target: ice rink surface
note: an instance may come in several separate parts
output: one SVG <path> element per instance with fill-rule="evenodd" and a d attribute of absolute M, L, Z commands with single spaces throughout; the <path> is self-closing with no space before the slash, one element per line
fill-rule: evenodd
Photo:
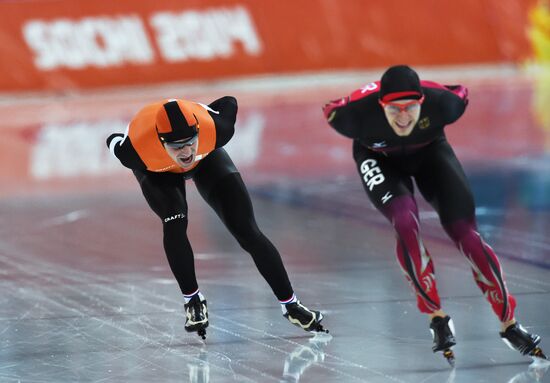
<path fill-rule="evenodd" d="M 351 142 L 333 132 L 323 120 L 320 106 L 329 99 L 344 95 L 381 75 L 375 72 L 363 75 L 323 77 L 314 75 L 263 85 L 264 79 L 214 84 L 169 84 L 159 87 L 0 100 L 1 123 L 0 218 L 0 382 L 408 382 L 507 382 L 550 382 L 549 363 L 534 363 L 507 348 L 498 336 L 498 321 L 474 282 L 466 260 L 445 235 L 433 210 L 420 199 L 422 234 L 434 260 L 444 309 L 453 317 L 457 332 L 456 369 L 451 369 L 441 355 L 432 353 L 427 319 L 420 313 L 395 259 L 394 236 L 389 223 L 368 203 L 351 159 Z M 123 131 L 132 114 L 149 101 L 167 97 L 182 97 L 206 103 L 226 94 L 237 95 L 240 105 L 236 134 L 229 149 L 250 191 L 260 227 L 279 249 L 299 298 L 309 307 L 322 309 L 330 335 L 310 335 L 289 324 L 282 316 L 279 304 L 245 253 L 198 194 L 191 180 L 187 183 L 190 223 L 189 236 L 194 249 L 199 284 L 209 303 L 210 321 L 206 342 L 184 331 L 183 301 L 163 253 L 160 222 L 148 208 L 132 175 L 110 156 L 103 141 L 110 132 Z M 470 88 L 470 104 L 463 118 L 445 130 L 470 179 L 476 199 L 479 229 L 500 258 L 510 292 L 518 298 L 517 318 L 527 329 L 541 335 L 546 353 L 550 353 L 550 126 L 548 76 L 526 76 L 505 68 L 472 71 L 419 71 L 422 77 L 451 84 L 462 83 Z"/>

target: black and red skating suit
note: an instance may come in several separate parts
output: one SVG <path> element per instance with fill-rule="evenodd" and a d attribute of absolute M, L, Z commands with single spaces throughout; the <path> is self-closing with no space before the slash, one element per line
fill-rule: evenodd
<path fill-rule="evenodd" d="M 397 254 L 400 265 L 416 294 L 419 308 L 422 312 L 431 313 L 441 308 L 432 260 L 421 239 L 418 210 L 414 195 L 413 178 L 422 195 L 436 210 L 443 226 L 458 248 L 469 259 L 476 282 L 487 298 L 501 321 L 510 320 L 514 314 L 515 300 L 507 291 L 498 259 L 491 248 L 485 243 L 477 231 L 474 200 L 466 177 L 461 166 L 445 136 L 444 127 L 454 122 L 463 114 L 468 103 L 468 90 L 460 85 L 446 86 L 430 81 L 420 81 L 424 96 L 419 119 L 411 133 L 405 137 L 398 136 L 389 124 L 379 101 L 380 82 L 373 82 L 345 97 L 330 102 L 324 106 L 323 111 L 328 122 L 336 131 L 353 140 L 353 154 L 364 188 L 372 203 L 392 224 L 397 234 Z"/>

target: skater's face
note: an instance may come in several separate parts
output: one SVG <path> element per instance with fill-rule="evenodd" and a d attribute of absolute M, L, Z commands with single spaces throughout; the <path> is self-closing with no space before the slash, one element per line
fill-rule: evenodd
<path fill-rule="evenodd" d="M 395 133 L 399 136 L 406 136 L 410 135 L 420 116 L 421 107 L 424 97 L 420 99 L 405 99 L 388 102 L 379 101 L 384 111 L 387 121 Z"/>
<path fill-rule="evenodd" d="M 194 164 L 196 156 L 198 145 L 198 135 L 196 135 L 192 138 L 187 140 L 182 140 L 170 142 L 165 142 L 164 145 L 165 149 L 170 157 L 181 167 L 184 169 L 188 169 Z"/>

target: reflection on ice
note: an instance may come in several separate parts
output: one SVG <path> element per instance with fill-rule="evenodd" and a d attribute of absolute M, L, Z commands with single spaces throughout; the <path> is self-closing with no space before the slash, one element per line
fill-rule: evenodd
<path fill-rule="evenodd" d="M 210 379 L 210 367 L 208 361 L 208 355 L 207 350 L 203 348 L 200 351 L 198 356 L 194 360 L 190 361 L 187 365 L 189 372 L 189 383 L 209 383 Z"/>
<path fill-rule="evenodd" d="M 280 383 L 297 383 L 308 369 L 313 365 L 323 363 L 325 359 L 325 354 L 324 350 L 332 339 L 332 335 L 325 333 L 317 333 L 311 338 L 309 338 L 307 344 L 299 345 L 287 355 L 284 361 L 282 377 Z M 186 364 L 189 372 L 189 383 L 209 383 L 211 366 L 208 360 L 209 355 L 208 344 L 200 349 L 199 353 Z M 216 353 L 214 351 L 214 359 L 216 359 Z M 216 367 L 215 363 L 212 366 Z"/>
<path fill-rule="evenodd" d="M 542 382 L 542 380 L 546 374 L 550 365 L 550 361 L 537 358 L 533 358 L 533 362 L 529 366 L 527 371 L 518 374 L 508 381 L 508 383 L 527 383 Z"/>
<path fill-rule="evenodd" d="M 314 364 L 324 362 L 325 357 L 324 348 L 329 344 L 332 339 L 332 335 L 325 333 L 316 333 L 314 337 L 309 339 L 308 344 L 298 346 L 285 358 L 283 374 L 281 382 L 295 383 L 300 381 L 300 379 L 307 369 Z"/>

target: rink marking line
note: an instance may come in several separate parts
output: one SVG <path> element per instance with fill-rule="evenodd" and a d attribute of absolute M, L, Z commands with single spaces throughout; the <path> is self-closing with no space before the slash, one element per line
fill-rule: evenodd
<path fill-rule="evenodd" d="M 55 266 L 53 274 L 58 274 L 60 271 L 64 276 L 68 275 L 81 274 L 84 278 L 76 278 L 74 279 L 81 282 L 87 278 L 89 282 L 97 282 L 93 279 L 105 281 L 105 279 L 95 275 L 91 276 L 87 273 L 71 269 L 64 266 Z M 403 382 L 403 381 L 367 367 L 353 362 L 347 361 L 341 358 L 334 356 L 330 356 L 348 365 L 353 365 L 369 371 L 374 374 L 379 375 L 397 382 Z M 134 291 L 142 290 L 144 292 L 157 300 L 163 300 L 172 304 L 177 304 L 182 303 L 150 292 L 151 291 L 135 288 Z M 253 328 L 249 326 L 243 326 L 248 329 L 252 329 L 256 332 L 264 333 L 275 339 L 281 340 L 299 347 L 300 344 L 265 332 L 265 331 Z M 101 284 L 97 288 L 105 290 L 115 296 L 119 296 L 126 293 L 121 293 L 120 291 Z M 345 372 L 327 366 L 323 366 L 330 370 L 346 376 L 361 380 L 360 378 L 350 375 Z M 87 294 L 83 294 L 86 298 L 91 299 L 108 307 L 112 307 L 111 305 L 107 304 L 102 300 Z M 41 277 L 54 285 L 60 285 L 55 279 L 53 279 L 42 274 Z M 145 301 L 140 303 L 145 303 L 150 307 L 165 310 L 165 307 Z M 67 288 L 77 293 L 82 294 L 82 290 L 70 287 L 66 285 L 62 285 L 60 287 Z M 47 266 L 47 268 L 52 269 L 53 265 L 49 262 L 41 260 L 39 262 Z M 76 302 L 79 306 L 85 306 L 80 303 Z M 281 350 L 282 353 L 289 354 L 283 350 Z M 166 334 L 161 331 L 156 330 L 162 334 Z M 66 273 L 61 269 L 67 269 Z M 43 270 L 46 268 L 42 267 L 39 269 Z M 325 353 L 325 357 L 330 354 Z M 112 282 L 111 280 L 107 280 L 107 282 Z M 278 380 L 278 377 L 272 377 Z M 107 324 L 104 320 L 102 323 Z M 36 273 L 36 275 L 40 275 L 40 273 Z M 261 375 L 263 373 L 258 371 Z M 272 347 L 267 345 L 263 346 Z M 66 279 L 71 279 L 70 277 Z M 261 342 L 257 344 L 262 344 Z"/>
<path fill-rule="evenodd" d="M 86 209 L 80 209 L 82 210 L 77 210 L 58 216 L 47 219 L 43 221 L 38 225 L 40 228 L 44 228 L 72 223 L 87 217 L 92 213 Z"/>
<path fill-rule="evenodd" d="M 0 378 L 8 378 L 13 380 L 13 383 L 20 383 L 22 382 L 19 376 L 13 375 L 4 374 L 0 374 Z M 26 379 L 25 378 L 24 383 L 51 383 L 51 380 L 36 379 L 32 378 L 34 379 Z"/>
<path fill-rule="evenodd" d="M 123 332 L 133 337 L 141 340 L 146 344 L 152 345 L 171 353 L 185 358 L 205 362 L 195 356 L 183 354 L 176 349 L 169 347 L 162 343 L 148 338 L 133 331 L 124 328 L 110 320 L 108 321 L 96 316 L 85 315 L 85 310 L 79 310 L 75 307 L 68 305 L 71 301 L 80 307 L 87 308 L 84 304 L 69 298 L 63 297 L 61 302 L 48 297 L 42 294 L 38 294 L 39 299 L 45 301 L 69 311 L 75 312 L 79 318 L 88 318 L 99 322 L 100 326 L 106 325 Z M 59 320 L 84 336 L 104 344 L 118 349 L 125 354 L 130 354 L 148 364 L 160 368 L 164 367 L 151 360 L 144 359 L 133 353 L 133 351 L 126 350 L 110 343 L 91 336 L 87 334 L 72 324 L 70 320 L 63 319 Z M 57 281 L 46 275 L 20 265 L 11 265 L 27 274 L 49 282 L 54 286 L 59 286 L 73 291 L 82 294 L 82 290 L 68 287 L 68 285 L 62 285 Z M 213 363 L 207 362 L 209 366 L 217 368 L 250 382 L 257 382 L 248 377 L 240 374 L 236 374 L 233 369 L 229 369 Z M 248 366 L 244 366 L 238 361 L 235 363 L 243 367 L 247 370 L 261 374 L 263 373 Z M 171 340 L 173 340 L 173 335 L 155 328 L 152 328 L 157 332 L 163 335 L 169 335 Z M 36 291 L 40 291 L 40 285 L 35 282 L 31 282 L 27 285 L 34 285 Z M 185 346 L 195 349 L 200 349 L 197 345 L 186 344 Z M 108 307 L 113 307 L 104 302 L 94 297 L 95 300 Z M 0 258 L 9 259 L 7 256 L 0 254 Z M 139 318 L 136 324 L 144 324 Z M 92 298 L 88 294 L 83 294 L 86 298 Z M 50 313 L 55 314 L 52 310 L 45 307 Z M 279 377 L 271 377 L 278 382 Z M 40 263 L 48 265 L 48 263 L 41 261 Z M 105 379 L 95 380 L 99 382 Z M 117 292 L 114 289 L 110 292 Z M 75 270 L 68 269 L 72 272 Z M 82 274 L 82 272 L 77 273 Z"/>
<path fill-rule="evenodd" d="M 15 367 L 19 365 L 19 363 L 15 363 L 17 364 L 13 364 L 5 366 L 0 366 L 0 370 L 2 370 L 8 368 Z"/>

